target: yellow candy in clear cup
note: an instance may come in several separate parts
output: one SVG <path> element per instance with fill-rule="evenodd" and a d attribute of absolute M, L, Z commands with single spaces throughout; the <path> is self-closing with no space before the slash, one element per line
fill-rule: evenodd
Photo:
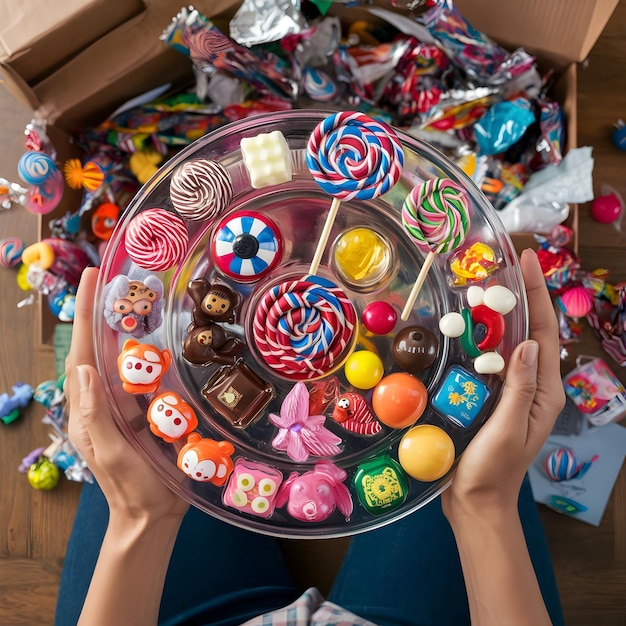
<path fill-rule="evenodd" d="M 374 230 L 364 227 L 357 227 L 342 233 L 335 244 L 334 255 L 336 267 L 344 280 L 355 287 L 368 287 L 380 282 L 384 277 L 390 267 L 392 259 L 390 246 L 386 239 Z"/>

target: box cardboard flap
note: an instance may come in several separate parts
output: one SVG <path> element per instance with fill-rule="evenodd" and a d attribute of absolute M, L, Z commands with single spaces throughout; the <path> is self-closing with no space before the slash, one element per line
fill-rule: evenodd
<path fill-rule="evenodd" d="M 455 5 L 464 17 L 477 29 L 488 33 L 501 44 L 508 48 L 524 47 L 533 52 L 541 51 L 568 61 L 581 62 L 586 58 L 620 0 L 455 0 Z"/>
<path fill-rule="evenodd" d="M 36 97 L 46 107 L 43 113 L 48 120 L 67 130 L 83 125 L 90 125 L 101 122 L 116 108 L 130 98 L 149 90 L 162 83 L 179 83 L 192 80 L 192 65 L 190 60 L 161 41 L 160 36 L 176 14 L 180 11 L 180 2 L 175 0 L 152 0 L 148 9 L 101 38 L 33 88 Z M 193 4 L 202 12 L 209 17 L 230 9 L 236 4 L 233 0 L 201 0 Z"/>
<path fill-rule="evenodd" d="M 0 64 L 0 82 L 15 99 L 20 104 L 31 109 L 37 109 L 40 103 L 37 97 L 31 88 L 15 70 L 8 65 Z"/>
<path fill-rule="evenodd" d="M 97 39 L 144 10 L 143 0 L 125 0 L 121 2 L 111 2 L 107 0 L 66 0 L 59 2 L 52 0 L 27 0 L 27 2 L 0 2 L 0 61 L 11 65 L 23 79 L 32 84 L 38 81 Z"/>

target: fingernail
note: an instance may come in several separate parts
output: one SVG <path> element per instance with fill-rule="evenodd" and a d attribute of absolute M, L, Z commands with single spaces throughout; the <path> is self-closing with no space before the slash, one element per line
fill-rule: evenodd
<path fill-rule="evenodd" d="M 76 366 L 76 373 L 80 392 L 88 390 L 90 382 L 89 372 L 87 370 L 84 366 Z"/>
<path fill-rule="evenodd" d="M 539 347 L 536 341 L 531 340 L 531 341 L 526 342 L 522 349 L 521 360 L 524 365 L 528 366 L 532 366 L 536 363 L 538 355 L 538 349 Z"/>

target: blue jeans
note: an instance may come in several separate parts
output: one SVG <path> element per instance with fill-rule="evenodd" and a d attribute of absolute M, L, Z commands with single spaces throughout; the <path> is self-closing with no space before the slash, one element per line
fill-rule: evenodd
<path fill-rule="evenodd" d="M 328 599 L 361 616 L 383 626 L 417 625 L 458 626 L 470 623 L 467 597 L 455 541 L 438 498 L 413 514 L 383 528 L 355 536 L 351 542 Z M 191 507 L 182 523 L 170 562 L 162 599 L 159 623 L 168 626 L 209 624 L 213 626 L 237 625 L 255 616 L 289 604 L 301 593 L 292 580 L 282 552 L 280 540 L 246 531 L 223 523 Z M 55 618 L 55 626 L 74 626 L 80 614 L 108 522 L 108 507 L 99 486 L 84 484 L 74 525 L 66 554 Z M 549 613 L 555 626 L 564 624 L 558 592 L 544 535 L 527 478 L 520 491 L 519 510 L 530 554 Z"/>

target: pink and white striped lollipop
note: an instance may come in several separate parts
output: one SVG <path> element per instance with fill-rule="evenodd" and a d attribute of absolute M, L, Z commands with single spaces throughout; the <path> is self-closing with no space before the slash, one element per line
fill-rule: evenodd
<path fill-rule="evenodd" d="M 309 270 L 309 274 L 316 273 L 341 201 L 354 199 L 369 200 L 388 192 L 400 178 L 404 162 L 402 144 L 390 126 L 361 113 L 347 111 L 331 115 L 318 124 L 311 135 L 307 146 L 306 163 L 316 183 L 326 192 L 334 196 L 328 216 Z"/>
<path fill-rule="evenodd" d="M 427 255 L 401 315 L 401 320 L 406 321 L 418 295 L 436 255 L 453 251 L 464 241 L 471 224 L 468 201 L 465 191 L 460 185 L 449 179 L 443 178 L 434 178 L 414 187 L 405 199 L 402 210 L 402 222 L 418 248 Z"/>
<path fill-rule="evenodd" d="M 150 208 L 139 213 L 131 219 L 126 229 L 124 243 L 126 252 L 130 259 L 140 267 L 153 271 L 166 271 L 181 263 L 185 256 L 188 248 L 189 237 L 183 219 L 174 213 L 161 208 Z"/>
<path fill-rule="evenodd" d="M 318 276 L 307 276 L 302 279 L 283 282 L 268 290 L 262 298 L 257 308 L 253 323 L 253 336 L 256 347 L 266 364 L 282 377 L 292 380 L 309 380 L 318 378 L 338 366 L 349 353 L 355 339 L 356 311 L 346 294 L 334 283 Z"/>

